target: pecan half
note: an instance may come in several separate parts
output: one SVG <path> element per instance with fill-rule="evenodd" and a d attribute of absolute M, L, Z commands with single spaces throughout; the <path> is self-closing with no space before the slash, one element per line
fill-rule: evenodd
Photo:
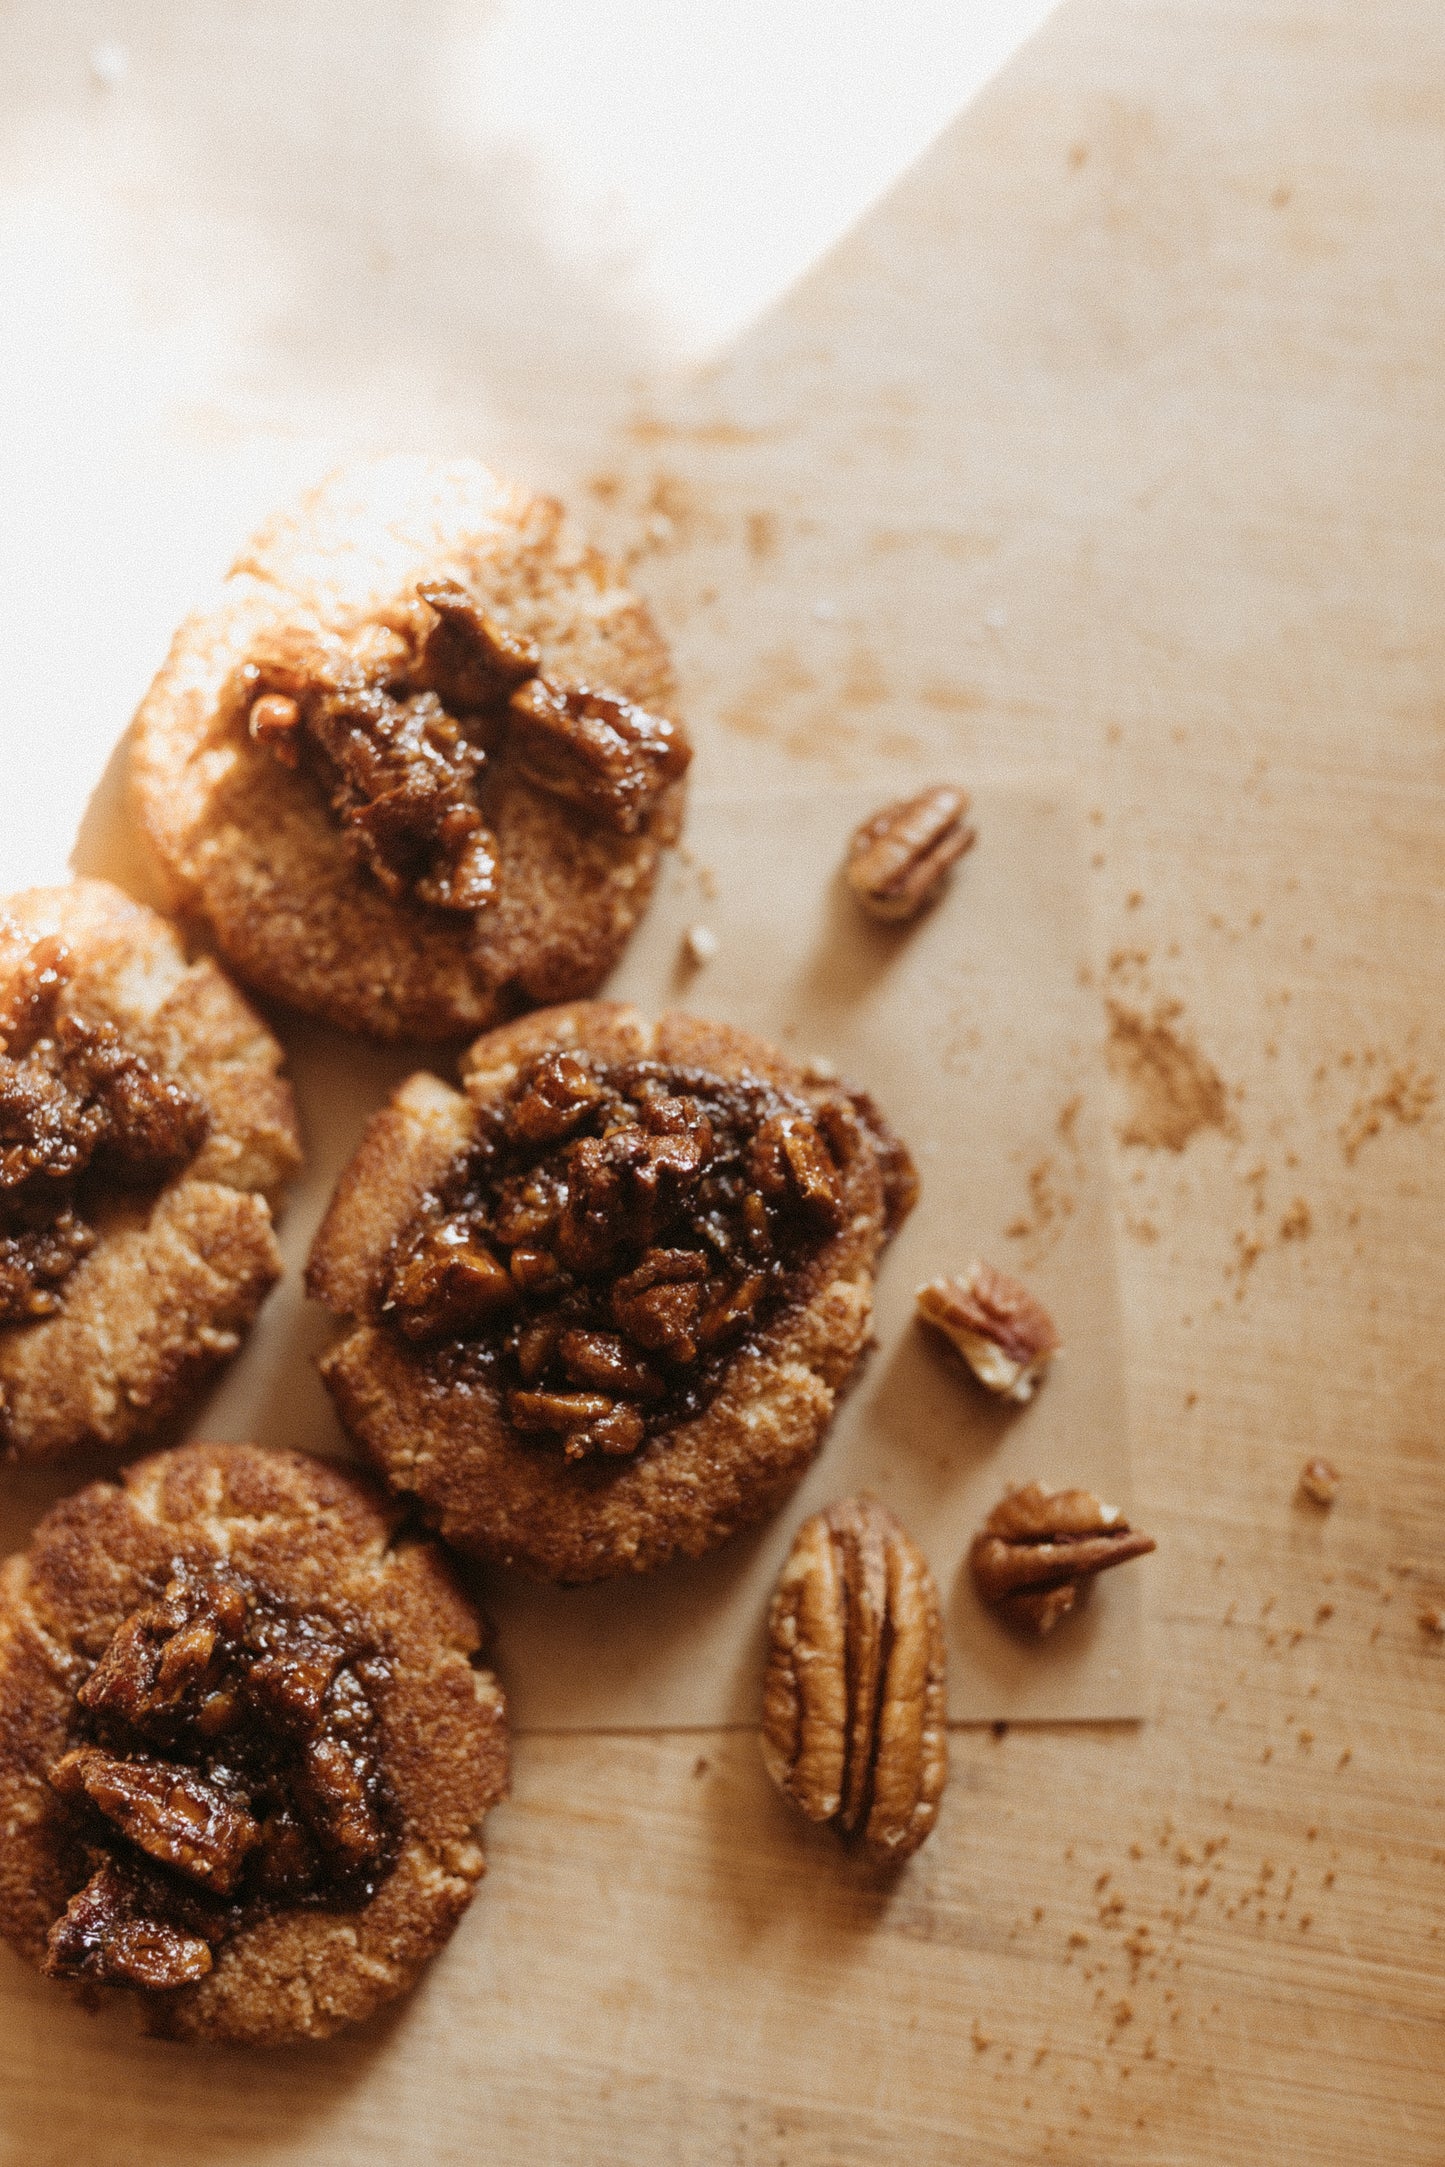
<path fill-rule="evenodd" d="M 1043 1636 L 1085 1597 L 1098 1573 L 1155 1550 L 1154 1539 L 1132 1530 L 1120 1511 L 1082 1489 L 1055 1490 L 1037 1482 L 1009 1491 L 988 1517 L 969 1550 L 970 1567 L 981 1598 L 1007 1618 Z"/>
<path fill-rule="evenodd" d="M 190 1768 L 140 1757 L 121 1758 L 87 1745 L 67 1752 L 48 1773 L 51 1786 L 64 1798 L 84 1797 L 144 1853 L 221 1896 L 231 1893 L 247 1854 L 261 1834 L 253 1818 Z"/>
<path fill-rule="evenodd" d="M 945 1650 L 937 1589 L 926 1560 L 896 1517 L 867 1495 L 837 1503 L 802 1524 L 783 1570 L 768 1616 L 769 1653 L 764 1683 L 762 1751 L 771 1778 L 808 1818 L 860 1834 L 870 1856 L 898 1861 L 916 1850 L 933 1828 L 947 1773 Z"/>
<path fill-rule="evenodd" d="M 991 1392 L 1020 1403 L 1029 1401 L 1061 1343 L 1049 1313 L 1019 1281 L 979 1260 L 972 1261 L 962 1278 L 940 1277 L 916 1290 L 917 1312 L 951 1341 L 980 1382 Z"/>
<path fill-rule="evenodd" d="M 912 798 L 891 803 L 866 819 L 854 833 L 847 858 L 847 879 L 867 913 L 888 922 L 905 922 L 920 914 L 936 898 L 949 869 L 972 845 L 977 835 L 967 821 L 969 795 L 955 786 L 937 785 Z"/>

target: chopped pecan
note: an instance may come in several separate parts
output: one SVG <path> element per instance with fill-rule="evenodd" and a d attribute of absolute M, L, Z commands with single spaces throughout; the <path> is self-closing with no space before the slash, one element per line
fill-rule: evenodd
<path fill-rule="evenodd" d="M 297 1801 L 320 1842 L 354 1871 L 373 1860 L 381 1850 L 382 1828 L 368 1794 L 365 1769 L 343 1740 L 325 1734 L 309 1742 L 295 1786 Z"/>
<path fill-rule="evenodd" d="M 579 1459 L 598 1453 L 609 1456 L 628 1456 L 638 1449 L 644 1437 L 644 1422 L 636 1409 L 599 1392 L 517 1391 L 509 1393 L 507 1407 L 512 1425 L 524 1435 L 561 1435 L 566 1458 Z"/>
<path fill-rule="evenodd" d="M 594 814 L 624 834 L 641 830 L 660 791 L 687 772 L 692 748 L 678 725 L 607 692 L 584 686 L 562 688 L 536 676 L 511 696 L 509 754 L 524 780 Z"/>
<path fill-rule="evenodd" d="M 1097 1573 L 1155 1550 L 1154 1540 L 1132 1530 L 1118 1508 L 1101 1503 L 1092 1493 L 1079 1489 L 1053 1490 L 1037 1482 L 1009 1491 L 986 1520 L 970 1549 L 970 1566 L 981 1598 L 1011 1621 L 1031 1628 L 1040 1635 L 1047 1633 L 1086 1596 Z"/>
<path fill-rule="evenodd" d="M 176 1925 L 142 1915 L 136 1907 L 141 1898 L 134 1879 L 113 1860 L 101 1865 L 51 1926 L 42 1968 L 48 1976 L 164 1992 L 193 1982 L 211 1971 L 214 1960 L 207 1940 Z"/>
<path fill-rule="evenodd" d="M 422 642 L 413 680 L 419 688 L 434 691 L 452 713 L 485 713 L 502 705 L 516 688 L 538 672 L 542 658 L 535 644 L 489 618 L 468 590 L 453 580 L 438 580 L 420 584 L 416 592 L 435 617 Z"/>
<path fill-rule="evenodd" d="M 896 1518 L 872 1497 L 861 1496 L 834 1505 L 805 1522 L 796 1537 L 770 1607 L 762 1727 L 763 1755 L 771 1778 L 811 1820 L 835 1822 L 845 1833 L 859 1832 L 870 1855 L 901 1860 L 919 1847 L 934 1825 L 947 1773 L 945 1650 L 937 1590 L 926 1560 Z"/>
<path fill-rule="evenodd" d="M 243 1629 L 248 1609 L 242 1589 L 217 1575 L 193 1578 L 180 1574 L 169 1583 L 160 1602 L 136 1611 L 121 1624 L 76 1698 L 88 1713 L 123 1722 L 139 1732 L 167 1734 L 176 1712 L 188 1701 L 198 1710 L 221 1683 L 222 1657 Z"/>
<path fill-rule="evenodd" d="M 1322 1507 L 1328 1507 L 1333 1503 L 1341 1481 L 1339 1471 L 1327 1460 L 1315 1456 L 1304 1465 L 1299 1478 L 1299 1491 L 1311 1502 Z"/>
<path fill-rule="evenodd" d="M 522 1142 L 542 1145 L 553 1143 L 571 1135 L 607 1096 L 606 1086 L 597 1075 L 595 1064 L 564 1050 L 542 1058 L 530 1071 L 526 1089 L 508 1110 L 508 1134 Z"/>
<path fill-rule="evenodd" d="M 421 1230 L 403 1250 L 393 1270 L 384 1307 L 387 1314 L 394 1311 L 400 1328 L 409 1339 L 420 1340 L 461 1334 L 513 1305 L 517 1291 L 511 1274 L 464 1218 L 450 1217 Z"/>
<path fill-rule="evenodd" d="M 950 868 L 977 839 L 966 818 L 969 806 L 968 794 L 954 786 L 938 785 L 908 799 L 889 804 L 863 822 L 851 841 L 847 865 L 847 880 L 864 908 L 874 917 L 894 923 L 913 919 L 935 899 Z"/>
<path fill-rule="evenodd" d="M 976 1259 L 961 1278 L 939 1277 L 916 1291 L 917 1312 L 928 1322 L 946 1335 L 987 1390 L 1014 1401 L 1028 1402 L 1061 1344 L 1052 1319 L 1039 1301 L 1017 1280 Z"/>
<path fill-rule="evenodd" d="M 250 1815 L 189 1768 L 143 1757 L 121 1758 L 86 1745 L 65 1753 L 49 1772 L 50 1785 L 64 1798 L 84 1797 L 144 1853 L 219 1895 L 228 1895 L 237 1881 L 247 1853 L 259 1838 L 259 1828 Z"/>

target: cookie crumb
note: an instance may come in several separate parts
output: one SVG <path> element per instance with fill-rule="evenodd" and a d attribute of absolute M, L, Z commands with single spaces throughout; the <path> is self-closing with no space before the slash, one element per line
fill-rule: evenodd
<path fill-rule="evenodd" d="M 1445 1636 L 1445 1609 L 1436 1603 L 1422 1607 L 1418 1614 L 1418 1622 L 1422 1631 L 1434 1636 Z"/>
<path fill-rule="evenodd" d="M 1300 1474 L 1298 1488 L 1302 1496 L 1322 1508 L 1328 1508 L 1334 1502 L 1341 1480 L 1340 1472 L 1328 1461 L 1319 1456 L 1306 1462 Z"/>
<path fill-rule="evenodd" d="M 690 927 L 684 937 L 684 948 L 687 959 L 693 966 L 700 967 L 714 958 L 718 953 L 720 944 L 717 934 L 705 925 L 698 923 Z"/>

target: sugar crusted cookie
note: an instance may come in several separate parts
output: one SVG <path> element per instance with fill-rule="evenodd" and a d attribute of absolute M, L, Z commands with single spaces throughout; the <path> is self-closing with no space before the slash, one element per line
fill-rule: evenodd
<path fill-rule="evenodd" d="M 372 1121 L 322 1223 L 308 1268 L 308 1286 L 348 1327 L 320 1365 L 345 1425 L 390 1481 L 460 1550 L 561 1582 L 585 1582 L 701 1554 L 778 1507 L 815 1455 L 869 1329 L 874 1266 L 888 1234 L 911 1206 L 915 1185 L 908 1157 L 863 1095 L 814 1081 L 760 1039 L 680 1013 L 650 1023 L 631 1007 L 590 1001 L 545 1011 L 483 1036 L 464 1058 L 464 1094 L 425 1074 L 412 1077 Z"/>
<path fill-rule="evenodd" d="M 507 1788 L 506 1714 L 500 1687 L 482 1661 L 483 1628 L 434 1542 L 398 1536 L 399 1512 L 365 1480 L 332 1465 L 247 1445 L 193 1445 L 157 1455 L 56 1505 L 0 1578 L 0 1931 L 26 1959 L 90 1997 L 131 1997 L 145 2029 L 177 2039 L 261 2045 L 324 2037 L 402 1993 L 451 1934 L 484 1870 L 480 1823 Z"/>
<path fill-rule="evenodd" d="M 689 743 L 668 712 L 675 693 L 668 655 L 648 612 L 602 557 L 568 538 L 558 505 L 500 482 L 477 462 L 393 458 L 342 472 L 265 527 L 238 559 L 215 602 L 184 624 L 135 721 L 131 768 L 141 817 L 177 906 L 203 920 L 230 966 L 249 985 L 341 1026 L 380 1038 L 463 1036 L 524 1008 L 593 991 L 612 966 L 650 897 L 661 850 L 678 832 Z"/>
<path fill-rule="evenodd" d="M 16 895 L 0 908 L 0 1445 L 12 1460 L 43 1459 L 85 1446 L 125 1447 L 180 1410 L 237 1347 L 281 1268 L 271 1211 L 301 1160 L 295 1112 L 276 1040 L 212 962 L 190 963 L 167 923 L 104 882 L 87 880 Z"/>

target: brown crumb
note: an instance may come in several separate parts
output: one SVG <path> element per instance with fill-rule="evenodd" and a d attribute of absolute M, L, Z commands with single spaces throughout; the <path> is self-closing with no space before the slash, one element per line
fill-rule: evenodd
<path fill-rule="evenodd" d="M 1339 1136 L 1345 1162 L 1352 1165 L 1365 1142 L 1380 1134 L 1388 1119 L 1403 1127 L 1415 1127 L 1422 1123 L 1437 1097 L 1437 1078 L 1408 1063 L 1395 1068 L 1382 1086 L 1361 1095 L 1340 1127 Z"/>
<path fill-rule="evenodd" d="M 1418 1614 L 1418 1623 L 1422 1631 L 1435 1636 L 1445 1635 L 1445 1611 L 1439 1604 L 1431 1604 L 1422 1607 Z"/>
<path fill-rule="evenodd" d="M 1322 1508 L 1328 1508 L 1334 1501 L 1342 1478 L 1333 1464 L 1321 1457 L 1315 1457 L 1306 1462 L 1299 1477 L 1298 1489 L 1301 1496 Z"/>
<path fill-rule="evenodd" d="M 1281 1219 L 1278 1231 L 1279 1237 L 1283 1242 L 1308 1237 L 1312 1229 L 1312 1215 L 1307 1200 L 1298 1196 Z"/>
<path fill-rule="evenodd" d="M 1207 1058 L 1176 1026 L 1183 1009 L 1178 1002 L 1159 1003 L 1149 1017 L 1112 1000 L 1108 1003 L 1109 1035 L 1106 1053 L 1111 1074 L 1124 1086 L 1129 1100 L 1128 1117 L 1119 1132 L 1122 1144 L 1180 1152 L 1197 1133 L 1209 1127 L 1224 1131 L 1229 1127 L 1227 1096 L 1223 1081 Z"/>

